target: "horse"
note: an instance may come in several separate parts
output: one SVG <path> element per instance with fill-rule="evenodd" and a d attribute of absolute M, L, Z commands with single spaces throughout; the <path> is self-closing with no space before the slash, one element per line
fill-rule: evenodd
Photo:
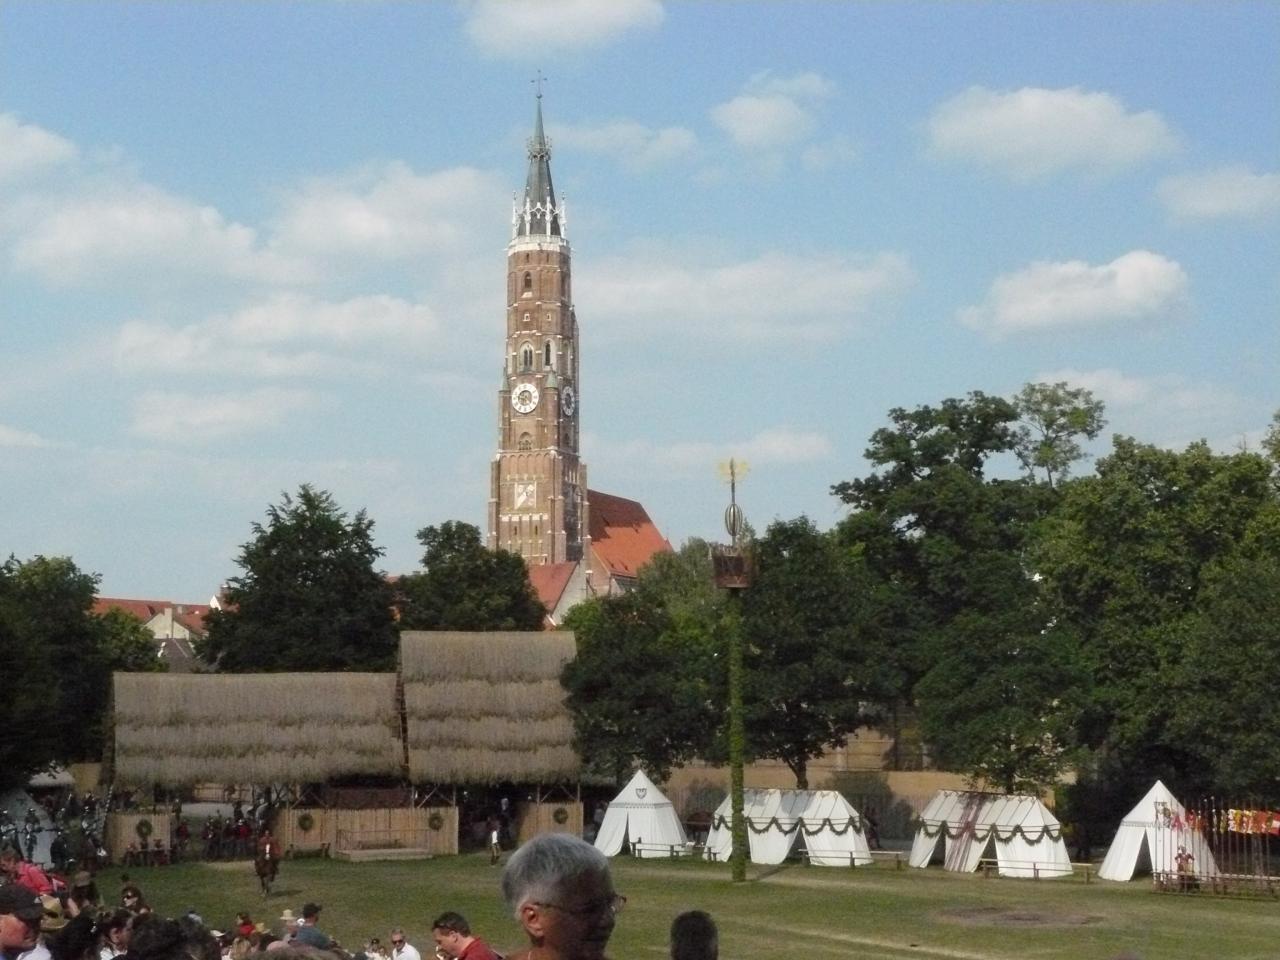
<path fill-rule="evenodd" d="M 255 870 L 260 882 L 261 892 L 264 898 L 270 894 L 272 884 L 277 877 L 279 860 L 279 854 L 275 839 L 268 834 L 259 838 L 254 864 Z"/>

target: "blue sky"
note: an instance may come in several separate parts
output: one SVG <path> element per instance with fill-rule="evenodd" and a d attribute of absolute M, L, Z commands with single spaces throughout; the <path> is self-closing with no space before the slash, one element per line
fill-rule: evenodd
<path fill-rule="evenodd" d="M 669 539 L 718 535 L 727 493 L 715 466 L 732 455 L 751 465 L 739 497 L 755 526 L 805 513 L 826 528 L 842 515 L 829 486 L 867 471 L 861 451 L 890 410 L 978 390 L 1010 396 L 1029 380 L 1067 380 L 1105 399 L 1112 431 L 1175 447 L 1202 437 L 1223 450 L 1258 442 L 1280 397 L 1280 3 L 688 4 L 641 0 L 547 3 L 9 3 L 0 4 L 0 553 L 69 555 L 102 577 L 104 594 L 204 601 L 236 570 L 234 558 L 267 505 L 305 481 L 329 489 L 347 510 L 368 509 L 390 572 L 416 566 L 418 528 L 456 518 L 483 526 L 503 348 L 506 246 L 512 193 L 523 185 L 536 70 L 542 70 L 555 185 L 567 202 L 582 345 L 582 450 L 594 488 L 641 500 Z"/>

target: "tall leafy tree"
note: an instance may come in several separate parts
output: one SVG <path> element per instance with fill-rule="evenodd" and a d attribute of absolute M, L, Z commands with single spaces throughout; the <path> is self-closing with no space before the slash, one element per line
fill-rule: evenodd
<path fill-rule="evenodd" d="M 1170 733 L 1187 746 L 1198 762 L 1193 769 L 1206 771 L 1203 778 L 1188 777 L 1189 785 L 1215 789 L 1233 796 L 1256 796 L 1272 802 L 1280 799 L 1280 706 L 1270 682 L 1273 665 L 1280 660 L 1280 553 L 1250 557 L 1243 551 L 1217 563 L 1206 573 L 1195 612 L 1178 627 L 1181 654 L 1170 687 Z"/>
<path fill-rule="evenodd" d="M 422 561 L 423 571 L 403 577 L 397 585 L 402 598 L 401 625 L 407 629 L 492 630 L 540 630 L 547 612 L 533 588 L 523 558 L 504 550 L 490 551 L 483 545 L 478 527 L 463 522 L 448 521 L 438 527 L 428 526 L 419 531 L 418 538 L 425 549 Z"/>
<path fill-rule="evenodd" d="M 1079 438 L 1096 439 L 1105 425 L 1104 404 L 1083 388 L 1072 388 L 1065 382 L 1050 383 L 1027 383 L 1013 401 L 1020 418 L 1015 453 L 1030 476 L 1035 478 L 1041 470 L 1049 487 L 1054 487 L 1067 477 L 1073 464 L 1085 457 Z"/>
<path fill-rule="evenodd" d="M 99 759 L 103 753 L 105 720 L 113 671 L 162 670 L 153 636 L 135 618 L 112 614 L 100 618 L 91 612 L 99 577 L 80 570 L 70 558 L 38 556 L 24 562 L 11 557 L 0 569 L 0 649 L 5 649 L 11 682 L 0 702 L 0 726 L 6 731 L 0 738 L 0 782 L 19 783 L 34 770 L 49 763 Z"/>
<path fill-rule="evenodd" d="M 1068 705 L 1077 701 L 1078 673 L 1058 666 L 1069 662 L 1070 639 L 1063 631 L 1048 631 L 1049 613 L 1038 601 L 1038 586 L 1024 559 L 1033 529 L 1054 503 L 1053 491 L 1029 478 L 1011 479 L 987 475 L 992 460 L 1013 459 L 1022 438 L 1018 406 L 1006 400 L 975 392 L 934 405 L 890 411 L 890 426 L 875 431 L 865 455 L 873 466 L 872 474 L 836 485 L 832 491 L 853 509 L 837 531 L 840 541 L 861 551 L 894 625 L 911 704 L 918 710 L 923 734 L 941 763 L 1002 784 L 1024 786 L 1048 782 L 1067 760 Z"/>
<path fill-rule="evenodd" d="M 724 677 L 722 623 L 724 599 L 713 586 L 708 549 L 702 541 L 690 541 L 679 552 L 657 555 L 640 572 L 636 589 L 623 596 L 594 598 L 573 608 L 565 624 L 576 633 L 578 651 L 561 675 L 574 716 L 576 746 L 590 768 L 621 782 L 637 764 L 662 780 L 672 767 L 712 753 L 723 715 Z"/>
<path fill-rule="evenodd" d="M 773 524 L 753 544 L 754 575 L 752 586 L 742 594 L 742 628 L 744 643 L 744 704 L 747 752 L 752 756 L 781 760 L 792 772 L 800 789 L 808 788 L 807 764 L 829 747 L 840 745 L 857 727 L 880 721 L 896 690 L 894 665 L 875 630 L 870 629 L 852 558 L 828 534 L 821 532 L 805 517 Z"/>
<path fill-rule="evenodd" d="M 393 592 L 385 577 L 373 566 L 384 552 L 372 542 L 373 523 L 362 510 L 349 519 L 328 493 L 303 484 L 295 496 L 284 494 L 281 503 L 268 506 L 266 523 L 253 523 L 253 537 L 243 545 L 237 563 L 244 572 L 230 581 L 227 608 L 210 614 L 208 634 L 198 651 L 205 660 L 228 672 L 303 670 L 386 670 L 394 666 L 397 637 L 392 610 Z"/>
<path fill-rule="evenodd" d="M 1262 444 L 1264 450 L 1276 466 L 1280 468 L 1280 409 L 1273 414 L 1271 422 L 1263 439 Z"/>
<path fill-rule="evenodd" d="M 1186 619 L 1195 613 L 1208 572 L 1249 542 L 1264 551 L 1280 530 L 1275 520 L 1276 490 L 1266 458 L 1250 453 L 1215 455 L 1203 441 L 1176 452 L 1117 436 L 1111 454 L 1099 460 L 1095 476 L 1078 479 L 1066 486 L 1061 504 L 1043 524 L 1031 554 L 1054 622 L 1074 633 L 1093 684 L 1093 695 L 1078 727 L 1083 741 L 1102 754 L 1102 768 L 1132 772 L 1140 781 L 1159 775 L 1181 784 L 1196 764 L 1194 744 L 1173 730 L 1174 694 L 1186 643 Z"/>

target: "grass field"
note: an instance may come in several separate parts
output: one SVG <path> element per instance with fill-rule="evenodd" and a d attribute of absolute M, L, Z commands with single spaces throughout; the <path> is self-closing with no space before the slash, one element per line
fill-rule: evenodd
<path fill-rule="evenodd" d="M 797 957 L 875 960 L 1042 960 L 1274 960 L 1280 956 L 1280 904 L 1274 901 L 1245 901 L 1153 893 L 1145 880 L 1122 885 L 1071 879 L 1048 881 L 993 879 L 880 865 L 855 870 L 787 865 L 781 868 L 754 868 L 746 885 L 731 885 L 727 865 L 615 859 L 614 885 L 630 902 L 619 918 L 609 954 L 616 960 L 655 960 L 665 956 L 668 924 L 675 914 L 693 908 L 708 910 L 721 926 L 721 955 L 728 960 L 792 960 Z M 250 910 L 255 920 L 274 921 L 287 906 L 296 912 L 307 899 L 324 905 L 321 928 L 351 949 L 399 924 L 427 957 L 430 919 L 447 909 L 462 911 L 479 933 L 500 949 L 519 946 L 522 936 L 499 902 L 497 869 L 481 854 L 427 861 L 355 864 L 317 859 L 283 862 L 276 892 L 264 902 L 249 862 L 186 865 L 128 870 L 157 911 L 175 916 L 194 906 L 210 925 L 226 929 L 238 910 Z M 103 897 L 116 898 L 121 871 L 109 870 L 98 879 Z"/>

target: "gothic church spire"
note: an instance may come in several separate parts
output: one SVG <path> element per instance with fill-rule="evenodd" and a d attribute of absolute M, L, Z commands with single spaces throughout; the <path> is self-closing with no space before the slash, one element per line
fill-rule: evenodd
<path fill-rule="evenodd" d="M 536 100 L 536 114 L 534 135 L 527 141 L 529 164 L 523 206 L 517 206 L 515 213 L 515 237 L 563 236 L 563 207 L 556 202 L 550 168 L 550 145 L 545 135 L 541 105 L 542 94 L 538 92 Z"/>

